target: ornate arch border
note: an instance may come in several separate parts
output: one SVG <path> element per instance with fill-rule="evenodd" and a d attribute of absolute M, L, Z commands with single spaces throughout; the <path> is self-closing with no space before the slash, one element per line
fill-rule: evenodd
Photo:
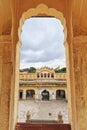
<path fill-rule="evenodd" d="M 15 97 L 18 97 L 18 93 L 17 93 L 19 84 L 19 72 L 20 56 L 20 47 L 22 43 L 21 38 L 22 27 L 26 19 L 28 19 L 34 16 L 39 16 L 41 13 L 43 16 L 43 13 L 45 17 L 45 15 L 47 16 L 51 16 L 56 18 L 60 20 L 62 25 L 63 25 L 64 39 L 64 43 L 66 46 L 67 42 L 67 32 L 66 21 L 63 15 L 63 12 L 62 14 L 59 10 L 58 12 L 55 8 L 50 8 L 46 5 L 42 3 L 37 6 L 35 7 L 37 8 L 31 8 L 27 11 L 23 13 L 21 18 L 19 22 L 18 34 L 18 38 L 19 38 L 17 43 L 16 50 L 15 66 L 15 89 L 14 93 Z M 16 99 L 18 98 L 14 98 L 14 112 L 13 119 L 14 117 L 13 128 L 14 130 L 15 126 L 15 125 L 17 121 L 17 110 L 18 112 L 17 108 L 17 104 L 18 104 Z"/>
<path fill-rule="evenodd" d="M 22 31 L 22 27 L 26 19 L 28 19 L 33 16 L 38 16 L 40 14 L 46 14 L 48 16 L 52 16 L 60 20 L 62 25 L 63 25 L 64 29 L 63 31 L 64 33 L 64 44 L 68 43 L 67 42 L 67 32 L 66 21 L 62 13 L 61 12 L 56 10 L 57 9 L 52 8 L 48 8 L 48 6 L 42 3 L 40 4 L 35 8 L 31 8 L 26 12 L 24 12 L 21 18 L 19 23 L 18 34 L 19 39 L 18 43 L 22 44 L 21 38 L 20 35 Z"/>

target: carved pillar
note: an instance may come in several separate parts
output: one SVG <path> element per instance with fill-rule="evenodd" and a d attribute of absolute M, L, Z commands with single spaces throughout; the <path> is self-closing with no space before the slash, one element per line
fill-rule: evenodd
<path fill-rule="evenodd" d="M 67 89 L 65 92 L 65 98 L 67 102 L 68 100 Z"/>
<path fill-rule="evenodd" d="M 35 100 L 38 100 L 39 98 L 39 94 L 40 96 L 38 89 L 38 87 L 35 91 Z"/>
<path fill-rule="evenodd" d="M 23 90 L 23 98 L 25 101 L 26 97 L 26 90 Z"/>
<path fill-rule="evenodd" d="M 39 99 L 39 97 L 40 97 L 38 93 L 36 93 L 35 96 L 35 100 Z"/>
<path fill-rule="evenodd" d="M 15 129 L 15 125 L 17 121 L 18 115 L 18 98 L 19 84 L 19 75 L 20 61 L 20 50 L 21 44 L 19 41 L 14 48 L 14 53 L 15 51 L 14 58 L 15 58 L 14 61 L 14 68 L 15 66 L 14 70 L 15 68 L 14 81 L 15 79 L 14 84 L 14 111 L 13 115 L 14 113 L 14 118 L 13 116 L 14 120 L 13 125 L 13 129 L 11 130 L 13 130 Z"/>
<path fill-rule="evenodd" d="M 3 41 L 0 42 L 0 129 L 3 130 L 8 130 L 9 128 L 9 118 L 10 112 L 9 114 L 10 110 L 10 96 L 11 90 L 12 70 L 12 63 L 11 59 L 12 51 L 12 45 L 10 41 L 6 42 L 8 41 L 4 41 L 4 38 Z"/>

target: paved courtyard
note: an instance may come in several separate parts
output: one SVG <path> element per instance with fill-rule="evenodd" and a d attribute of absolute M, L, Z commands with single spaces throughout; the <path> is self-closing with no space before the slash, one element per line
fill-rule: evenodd
<path fill-rule="evenodd" d="M 60 111 L 61 111 L 62 115 L 63 115 L 63 119 L 64 123 L 68 123 L 68 103 L 64 100 L 47 101 L 42 101 L 26 100 L 22 100 L 24 101 L 19 101 L 18 114 L 18 122 L 25 122 L 26 120 L 26 113 L 29 111 L 31 115 L 31 119 L 34 120 L 38 119 L 39 120 L 57 120 L 57 116 Z M 49 114 L 50 112 L 51 114 L 51 115 Z"/>

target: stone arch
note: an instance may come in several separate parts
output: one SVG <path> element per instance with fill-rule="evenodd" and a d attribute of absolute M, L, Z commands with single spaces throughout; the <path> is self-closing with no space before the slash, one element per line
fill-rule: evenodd
<path fill-rule="evenodd" d="M 54 17 L 60 20 L 62 25 L 63 25 L 64 29 L 63 31 L 64 33 L 64 44 L 68 43 L 67 42 L 67 32 L 66 21 L 63 15 L 60 11 L 58 11 L 54 8 L 48 8 L 48 6 L 42 3 L 43 4 L 39 4 L 36 8 L 32 8 L 30 9 L 26 12 L 24 12 L 21 18 L 19 23 L 18 34 L 19 39 L 18 43 L 21 44 L 22 43 L 21 38 L 20 36 L 22 31 L 22 27 L 26 19 L 29 19 L 30 17 L 37 16 L 40 14 L 44 15 L 43 14 L 45 15 L 43 16 L 49 16 Z"/>
<path fill-rule="evenodd" d="M 43 88 L 39 90 L 39 92 L 40 96 L 42 92 L 46 89 L 48 92 L 49 90 L 49 94 L 52 95 L 52 93 L 51 89 L 47 88 Z"/>
<path fill-rule="evenodd" d="M 30 17 L 37 16 L 46 16 L 50 17 L 48 16 L 54 17 L 60 20 L 61 24 L 62 24 L 64 29 L 63 28 L 64 36 L 64 43 L 66 46 L 67 42 L 67 32 L 66 21 L 63 15 L 63 12 L 62 14 L 59 10 L 58 12 L 55 8 L 48 8 L 48 6 L 42 3 L 43 4 L 39 4 L 36 8 L 30 8 L 28 11 L 24 12 L 21 18 L 19 23 L 18 34 L 19 39 L 16 47 L 16 58 L 15 67 L 16 65 L 15 74 L 15 86 L 18 86 L 19 85 L 19 81 L 18 79 L 19 75 L 18 71 L 19 73 L 19 67 L 20 61 L 19 63 L 20 59 L 20 47 L 22 42 L 21 41 L 21 37 L 22 27 L 26 19 L 29 19 Z M 15 114 L 14 119 L 14 123 L 18 122 L 17 121 L 17 100 L 14 100 L 14 116 Z M 18 89 L 19 88 L 15 89 L 15 97 L 16 95 L 16 94 L 18 90 Z"/>
<path fill-rule="evenodd" d="M 33 89 L 27 89 L 26 92 L 26 99 L 34 99 L 35 94 L 35 90 Z"/>
<path fill-rule="evenodd" d="M 60 99 L 58 98 L 65 99 L 66 97 L 66 93 L 65 89 L 57 89 L 56 92 L 56 99 Z"/>
<path fill-rule="evenodd" d="M 48 78 L 50 78 L 50 73 L 48 73 Z"/>
<path fill-rule="evenodd" d="M 49 100 L 48 98 L 49 101 L 51 99 L 52 91 L 51 89 L 47 88 L 43 88 L 41 89 L 40 89 L 38 93 L 40 96 L 41 100 L 43 100 L 43 98 L 42 93 L 46 90 L 49 94 L 49 98 L 48 96 Z"/>
<path fill-rule="evenodd" d="M 51 78 L 54 78 L 54 73 L 51 73 Z"/>
<path fill-rule="evenodd" d="M 43 73 L 41 73 L 41 78 L 43 78 Z"/>
<path fill-rule="evenodd" d="M 41 96 L 42 96 L 42 100 L 49 100 L 50 95 L 48 89 L 47 91 L 46 89 L 42 91 Z"/>

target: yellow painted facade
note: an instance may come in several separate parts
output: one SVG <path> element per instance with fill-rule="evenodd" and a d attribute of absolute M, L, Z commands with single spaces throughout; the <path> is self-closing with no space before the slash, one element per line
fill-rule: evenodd
<path fill-rule="evenodd" d="M 49 100 L 51 100 L 55 99 L 56 100 L 59 96 L 60 98 L 64 97 L 67 101 L 67 74 L 65 73 L 55 73 L 55 71 L 54 70 L 47 67 L 42 67 L 44 68 L 37 69 L 35 73 L 24 72 L 20 72 L 19 79 L 20 77 L 19 84 L 19 99 L 27 99 L 27 92 L 29 92 L 30 92 L 30 98 L 31 96 L 33 99 L 33 95 L 31 95 L 32 92 L 29 91 L 33 91 L 32 90 L 34 91 L 34 99 L 42 100 L 42 93 L 44 90 L 48 91 L 49 95 Z M 28 96 L 29 98 L 29 93 Z M 62 95 L 63 93 L 63 97 Z"/>

